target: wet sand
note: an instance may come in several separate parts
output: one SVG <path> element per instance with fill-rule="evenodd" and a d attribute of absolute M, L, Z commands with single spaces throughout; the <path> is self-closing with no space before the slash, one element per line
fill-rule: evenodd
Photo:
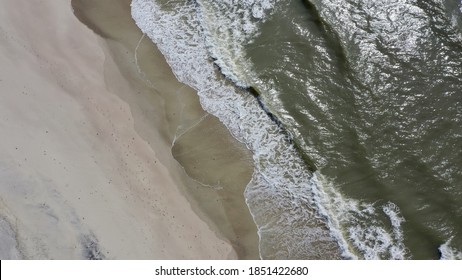
<path fill-rule="evenodd" d="M 235 141 L 217 119 L 203 111 L 193 90 L 178 82 L 154 45 L 143 36 L 131 19 L 128 0 L 72 1 L 72 7 L 78 19 L 72 14 L 71 1 L 44 1 L 36 5 L 24 0 L 16 1 L 0 0 L 0 113 L 0 128 L 3 136 L 0 140 L 0 236 L 1 258 L 62 259 L 102 258 L 117 259 L 191 259 L 258 258 L 256 229 L 248 212 L 242 193 L 252 174 L 250 156 L 243 146 Z"/>

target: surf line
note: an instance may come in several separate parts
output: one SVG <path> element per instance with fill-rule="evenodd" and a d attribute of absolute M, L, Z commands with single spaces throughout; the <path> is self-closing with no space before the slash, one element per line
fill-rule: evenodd
<path fill-rule="evenodd" d="M 303 151 L 299 142 L 293 136 L 290 132 L 284 125 L 282 121 L 274 114 L 270 110 L 264 103 L 261 97 L 260 91 L 254 85 L 244 89 L 247 91 L 253 96 L 255 97 L 258 103 L 260 108 L 263 110 L 273 123 L 275 123 L 287 140 L 290 145 L 293 145 L 298 155 L 303 161 L 306 165 L 308 170 L 312 173 L 318 170 L 313 160 L 307 155 Z"/>
<path fill-rule="evenodd" d="M 304 153 L 300 143 L 293 137 L 289 130 L 285 127 L 283 123 L 264 103 L 261 97 L 261 92 L 257 87 L 253 86 L 244 87 L 237 85 L 235 81 L 224 74 L 221 67 L 217 63 L 215 58 L 209 56 L 209 60 L 214 66 L 217 72 L 226 80 L 230 82 L 234 86 L 252 95 L 256 100 L 259 106 L 266 114 L 270 119 L 278 128 L 285 137 L 286 141 L 295 148 L 297 155 L 302 159 L 308 169 L 312 174 L 318 170 L 313 160 L 309 156 Z"/>

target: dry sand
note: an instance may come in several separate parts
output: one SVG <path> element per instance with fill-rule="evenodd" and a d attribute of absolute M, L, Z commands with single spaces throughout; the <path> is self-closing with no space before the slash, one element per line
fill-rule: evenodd
<path fill-rule="evenodd" d="M 177 82 L 162 57 L 149 42 L 120 19 L 108 17 L 99 23 L 113 27 L 107 31 L 91 24 L 91 9 L 81 1 L 74 1 L 75 12 L 91 29 L 84 25 L 74 16 L 70 1 L 56 1 L 0 0 L 0 258 L 57 259 L 105 258 L 114 259 L 197 259 L 254 258 L 258 256 L 256 231 L 242 197 L 238 197 L 252 173 L 248 152 L 228 135 L 219 122 L 200 108 L 197 97 L 191 89 Z M 195 153 L 206 157 L 193 159 L 182 151 L 175 161 L 170 148 L 181 151 L 201 139 L 196 136 L 181 137 L 200 128 L 204 119 L 209 121 L 207 128 L 213 127 L 222 132 L 214 146 L 226 145 L 230 147 L 222 152 L 217 148 Z M 185 175 L 195 161 L 203 171 L 212 155 L 218 159 L 211 177 L 189 173 L 195 180 Z M 204 187 L 194 180 L 213 185 L 221 180 L 234 188 L 226 191 Z M 98 0 L 108 8 L 112 2 L 115 10 L 120 11 L 127 8 L 128 0 L 110 1 Z M 136 54 L 145 50 L 150 55 L 148 61 Z M 238 158 L 222 159 L 229 154 L 237 154 Z M 240 180 L 225 179 L 231 173 Z M 213 202 L 203 205 L 208 201 L 206 193 Z M 240 215 L 243 222 L 235 222 Z M 126 34 L 120 39 L 116 34 Z"/>

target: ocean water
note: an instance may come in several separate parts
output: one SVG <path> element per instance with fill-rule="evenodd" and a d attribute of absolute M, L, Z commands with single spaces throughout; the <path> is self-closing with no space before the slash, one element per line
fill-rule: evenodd
<path fill-rule="evenodd" d="M 246 144 L 253 156 L 256 171 L 244 194 L 250 211 L 258 228 L 260 257 L 269 259 L 461 259 L 462 253 L 462 3 L 458 0 L 305 0 L 195 0 L 132 0 L 132 15 L 138 25 L 162 51 L 178 79 L 197 90 L 204 109 L 217 116 L 238 140 Z"/>

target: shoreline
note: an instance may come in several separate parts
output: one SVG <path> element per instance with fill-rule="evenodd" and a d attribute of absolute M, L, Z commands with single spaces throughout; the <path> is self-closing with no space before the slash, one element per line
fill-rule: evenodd
<path fill-rule="evenodd" d="M 178 81 L 161 53 L 150 39 L 140 31 L 131 16 L 130 0 L 101 0 L 97 2 L 88 0 L 72 0 L 74 12 L 81 21 L 102 37 L 110 50 L 109 55 L 121 70 L 123 74 L 141 94 L 134 99 L 120 91 L 119 96 L 132 106 L 140 108 L 142 112 L 138 117 L 142 119 L 146 118 L 155 119 L 151 112 L 154 104 L 162 103 L 167 116 L 164 123 L 156 124 L 156 127 L 169 127 L 162 135 L 172 147 L 168 154 L 173 156 L 185 173 L 180 186 L 182 192 L 187 198 L 196 213 L 222 238 L 231 243 L 239 259 L 259 259 L 259 244 L 256 226 L 251 216 L 243 194 L 253 174 L 253 164 L 250 153 L 243 144 L 234 139 L 224 125 L 214 116 L 203 110 L 195 90 Z M 147 127 L 140 127 L 136 129 L 149 142 L 152 136 L 145 133 Z M 153 91 L 158 100 L 151 100 Z"/>
<path fill-rule="evenodd" d="M 0 243 L 9 242 L 11 253 L 1 258 L 56 259 L 220 259 L 255 256 L 253 252 L 240 251 L 239 231 L 228 221 L 225 226 L 213 225 L 199 202 L 189 199 L 190 188 L 202 188 L 187 176 L 170 151 L 174 137 L 179 130 L 185 129 L 202 117 L 198 107 L 198 97 L 183 85 L 177 84 L 173 89 L 171 83 L 176 80 L 161 56 L 151 57 L 165 67 L 153 74 L 161 81 L 149 95 L 138 83 L 144 79 L 139 67 L 143 60 L 131 55 L 124 44 L 109 36 L 102 40 L 74 17 L 70 2 L 45 2 L 38 6 L 20 0 L 13 3 L 1 3 L 0 56 L 0 87 L 2 91 L 0 126 L 7 137 L 0 139 L 0 176 L 3 187 L 0 192 Z M 167 102 L 153 92 L 164 92 L 169 89 L 184 94 L 179 103 Z M 137 52 L 146 47 L 142 36 L 125 44 L 135 44 Z M 115 10 L 130 1 L 122 0 L 113 5 Z M 247 228 L 241 234 L 251 235 Z M 119 29 L 120 34 L 131 31 Z M 115 3 L 107 0 L 106 5 Z"/>

